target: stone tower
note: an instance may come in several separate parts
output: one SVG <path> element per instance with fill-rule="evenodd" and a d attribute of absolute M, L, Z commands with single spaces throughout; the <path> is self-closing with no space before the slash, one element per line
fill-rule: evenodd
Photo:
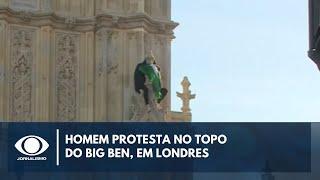
<path fill-rule="evenodd" d="M 141 62 L 148 53 L 152 50 L 161 69 L 164 87 L 170 90 L 171 68 L 171 41 L 174 37 L 173 30 L 178 24 L 171 20 L 171 0 L 165 0 L 15 0 L 0 0 L 0 119 L 15 121 L 118 121 L 130 119 L 134 93 L 134 85 L 133 76 L 136 64 Z M 168 109 L 170 119 L 190 119 L 190 112 L 170 112 L 170 92 L 162 103 L 162 107 Z"/>

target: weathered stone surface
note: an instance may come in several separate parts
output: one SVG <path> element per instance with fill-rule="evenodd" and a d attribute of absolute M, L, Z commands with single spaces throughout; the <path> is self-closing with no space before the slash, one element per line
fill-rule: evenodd
<path fill-rule="evenodd" d="M 65 33 L 56 33 L 56 57 L 55 68 L 56 78 L 55 76 L 56 82 L 55 86 L 56 92 L 56 109 L 57 113 L 56 118 L 58 120 L 70 121 L 74 121 L 77 119 L 78 105 L 77 93 L 79 77 L 79 36 Z"/>
<path fill-rule="evenodd" d="M 140 117 L 132 118 L 138 112 L 132 111 L 132 105 L 139 109 L 136 103 L 137 97 L 134 88 L 134 71 L 137 64 L 143 61 L 145 56 L 152 50 L 157 60 L 157 64 L 161 67 L 163 86 L 170 90 L 171 70 L 171 41 L 174 37 L 173 30 L 178 24 L 170 20 L 170 0 L 135 0 L 129 1 L 107 0 L 10 0 L 0 0 L 0 119 L 4 120 L 25 121 L 113 121 L 144 120 L 154 121 L 171 120 L 170 116 L 179 119 L 191 119 L 185 114 L 170 113 L 170 92 L 161 103 L 161 110 L 156 106 L 149 108 L 147 118 Z"/>
<path fill-rule="evenodd" d="M 35 34 L 34 30 L 25 28 L 16 27 L 12 27 L 10 38 L 10 75 L 10 115 L 13 120 L 17 121 L 32 120 L 33 116 L 33 105 L 32 90 L 34 87 L 32 82 L 34 80 L 32 76 L 34 69 L 33 63 L 35 55 L 33 49 L 35 45 Z"/>

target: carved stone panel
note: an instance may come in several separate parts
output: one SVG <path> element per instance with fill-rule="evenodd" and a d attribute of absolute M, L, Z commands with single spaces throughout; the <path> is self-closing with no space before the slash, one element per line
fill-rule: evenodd
<path fill-rule="evenodd" d="M 78 76 L 78 64 L 79 54 L 78 56 L 79 50 L 79 36 L 75 35 L 68 34 L 62 33 L 56 33 L 56 62 L 55 66 L 56 74 L 56 116 L 57 120 L 64 121 L 71 121 L 76 120 L 77 116 L 77 105 L 78 103 L 77 98 Z"/>
<path fill-rule="evenodd" d="M 10 56 L 10 115 L 11 119 L 16 121 L 31 120 L 32 118 L 32 104 L 33 106 L 32 97 L 32 74 L 33 68 L 32 66 L 34 59 L 33 49 L 35 32 L 32 30 L 20 28 L 13 27 L 11 31 L 10 42 L 10 49 L 11 47 Z"/>

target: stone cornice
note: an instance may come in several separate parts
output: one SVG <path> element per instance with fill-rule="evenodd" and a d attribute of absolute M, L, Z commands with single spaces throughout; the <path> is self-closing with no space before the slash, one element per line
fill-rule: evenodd
<path fill-rule="evenodd" d="M 148 32 L 159 34 L 169 35 L 173 36 L 173 31 L 178 24 L 178 23 L 171 21 L 166 21 L 156 20 L 150 17 L 150 16 L 143 13 L 139 13 L 141 14 L 137 14 L 129 16 L 116 16 L 109 14 L 100 14 L 96 16 L 97 27 L 96 25 L 97 29 L 105 27 L 108 28 L 129 29 L 142 28 L 146 30 Z"/>
<path fill-rule="evenodd" d="M 99 14 L 93 17 L 69 17 L 61 15 L 54 13 L 36 12 L 32 12 L 16 11 L 9 8 L 5 8 L 1 7 L 0 10 L 0 19 L 13 24 L 22 24 L 39 27 L 44 26 L 50 26 L 56 29 L 61 29 L 66 30 L 71 29 L 74 31 L 84 32 L 91 31 L 96 31 L 102 28 L 108 28 L 124 30 L 134 29 L 139 28 L 143 28 L 145 31 L 158 34 L 168 35 L 173 37 L 173 29 L 179 24 L 172 21 L 163 21 L 154 19 L 147 15 L 143 13 L 126 16 L 119 16 L 105 13 Z"/>

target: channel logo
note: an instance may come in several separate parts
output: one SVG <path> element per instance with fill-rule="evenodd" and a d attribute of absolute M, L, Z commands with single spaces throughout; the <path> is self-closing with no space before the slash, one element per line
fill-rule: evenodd
<path fill-rule="evenodd" d="M 17 161 L 18 160 L 45 160 L 48 158 L 44 157 L 40 157 L 37 155 L 41 155 L 44 152 L 49 148 L 49 144 L 42 138 L 38 136 L 33 135 L 30 135 L 23 137 L 16 142 L 15 147 L 19 152 L 27 156 L 23 157 L 18 157 Z"/>

